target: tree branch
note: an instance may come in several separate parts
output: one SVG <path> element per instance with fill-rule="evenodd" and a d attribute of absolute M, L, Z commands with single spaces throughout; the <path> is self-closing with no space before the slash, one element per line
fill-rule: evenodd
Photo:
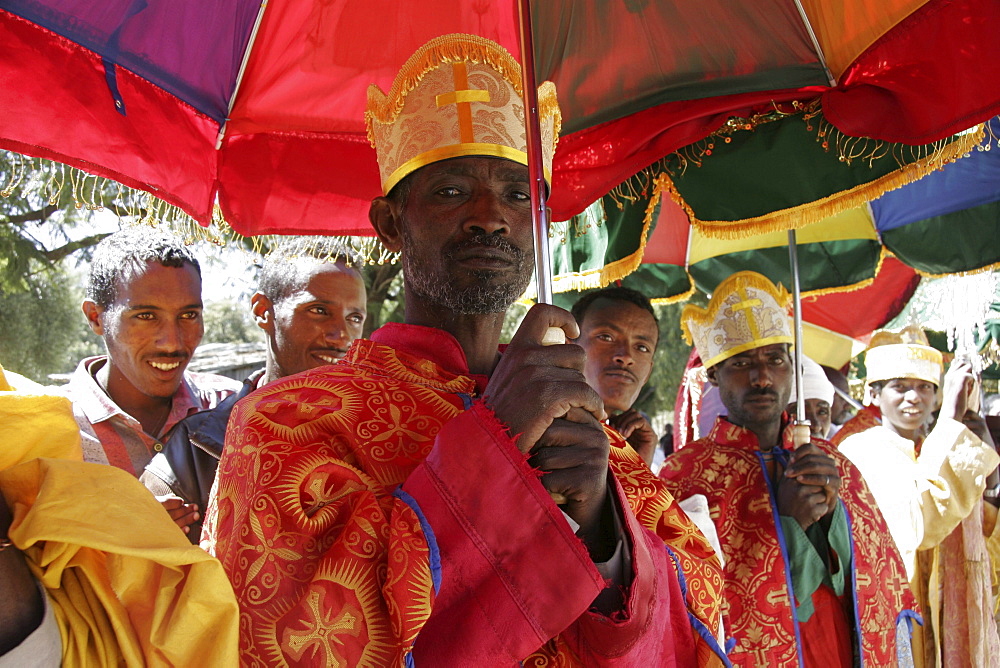
<path fill-rule="evenodd" d="M 70 242 L 60 247 L 50 250 L 44 252 L 45 259 L 53 263 L 58 262 L 76 251 L 93 246 L 112 233 L 100 233 L 86 237 L 82 239 Z"/>
<path fill-rule="evenodd" d="M 49 205 L 40 209 L 21 214 L 7 216 L 7 222 L 11 224 L 18 225 L 29 222 L 40 221 L 46 220 L 61 208 L 56 205 Z"/>

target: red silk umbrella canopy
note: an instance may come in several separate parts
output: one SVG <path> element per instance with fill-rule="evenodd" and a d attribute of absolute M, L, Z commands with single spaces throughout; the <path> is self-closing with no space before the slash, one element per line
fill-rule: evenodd
<path fill-rule="evenodd" d="M 469 32 L 495 40 L 518 57 L 516 12 L 513 0 L 448 1 L 334 0 L 315 2 L 224 0 L 210 4 L 155 0 L 0 0 L 0 73 L 5 87 L 0 99 L 0 147 L 53 159 L 149 192 L 207 223 L 217 200 L 227 221 L 240 233 L 368 233 L 366 203 L 381 190 L 362 118 L 368 84 L 387 89 L 400 66 L 424 41 L 449 32 Z M 537 79 L 557 83 L 565 127 L 553 169 L 553 217 L 566 220 L 638 170 L 720 128 L 732 116 L 746 116 L 763 104 L 817 101 L 827 121 L 846 135 L 923 145 L 972 126 L 1000 112 L 1000 41 L 994 38 L 1000 7 L 987 0 L 843 0 L 839 2 L 763 0 L 750 4 L 722 0 L 689 3 L 546 0 L 532 4 Z"/>

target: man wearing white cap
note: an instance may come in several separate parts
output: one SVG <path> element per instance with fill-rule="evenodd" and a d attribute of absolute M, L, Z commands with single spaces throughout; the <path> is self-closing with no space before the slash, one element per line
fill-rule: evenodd
<path fill-rule="evenodd" d="M 805 418 L 810 422 L 810 432 L 813 438 L 828 439 L 830 435 L 832 414 L 831 409 L 835 394 L 835 389 L 828 379 L 821 365 L 804 355 L 802 356 L 803 368 L 801 378 L 804 398 Z M 787 410 L 790 415 L 795 415 L 797 400 L 797 390 L 793 387 Z"/>
<path fill-rule="evenodd" d="M 715 552 L 623 438 L 603 428 L 604 405 L 584 377 L 585 352 L 576 344 L 542 346 L 547 327 L 561 327 L 571 339 L 580 333 L 569 312 L 547 305 L 531 309 L 507 349 L 497 351 L 506 309 L 526 288 L 531 275 L 532 234 L 519 65 L 502 47 L 473 35 L 445 35 L 426 44 L 404 65 L 388 94 L 372 86 L 366 116 L 381 170 L 384 196 L 373 199 L 369 218 L 387 249 L 401 252 L 405 290 L 405 324 L 390 324 L 353 344 L 342 363 L 282 378 L 237 404 L 232 416 L 206 524 L 207 544 L 220 558 L 241 604 L 241 662 L 252 665 L 490 666 L 723 665 L 721 650 L 709 631 L 720 624 L 721 573 Z M 545 164 L 549 168 L 560 123 L 554 88 L 547 83 L 538 91 Z"/>
<path fill-rule="evenodd" d="M 726 622 L 734 644 L 729 656 L 735 666 L 853 666 L 861 659 L 866 666 L 904 665 L 909 653 L 909 619 L 916 614 L 902 563 L 860 474 L 825 441 L 814 440 L 795 449 L 786 409 L 794 375 L 789 349 L 792 342 L 788 293 L 755 272 L 739 272 L 719 284 L 706 309 L 689 304 L 681 314 L 682 328 L 704 362 L 710 382 L 717 386 L 728 414 L 718 418 L 709 435 L 668 456 L 660 475 L 678 500 L 705 495 L 718 535 L 725 564 Z"/>
<path fill-rule="evenodd" d="M 955 361 L 945 376 L 941 408 L 935 426 L 923 437 L 937 402 L 936 394 L 942 371 L 942 353 L 928 346 L 921 330 L 910 327 L 901 333 L 878 332 L 866 353 L 867 382 L 873 407 L 882 423 L 848 437 L 840 443 L 840 450 L 860 469 L 871 489 L 907 566 L 907 575 L 924 611 L 924 624 L 916 645 L 918 665 L 1000 665 L 1000 647 L 991 613 L 990 568 L 983 535 L 983 498 L 996 499 L 997 488 L 987 489 L 987 478 L 1000 462 L 996 451 L 962 423 L 965 418 L 975 427 L 975 414 L 966 412 L 973 380 L 969 363 Z"/>

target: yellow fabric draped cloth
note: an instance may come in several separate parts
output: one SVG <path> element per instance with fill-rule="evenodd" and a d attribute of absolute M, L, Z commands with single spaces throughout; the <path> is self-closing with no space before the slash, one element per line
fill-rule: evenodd
<path fill-rule="evenodd" d="M 82 462 L 78 431 L 68 400 L 0 369 L 0 489 L 14 517 L 7 535 L 25 554 L 32 572 L 45 587 L 63 638 L 63 666 L 152 666 L 237 665 L 238 636 L 236 599 L 219 562 L 188 542 L 151 494 L 135 478 L 116 468 Z"/>

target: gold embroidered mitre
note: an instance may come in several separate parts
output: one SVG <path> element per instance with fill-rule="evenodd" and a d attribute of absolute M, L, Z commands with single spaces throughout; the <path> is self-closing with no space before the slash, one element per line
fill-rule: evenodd
<path fill-rule="evenodd" d="M 788 313 L 791 297 L 782 286 L 776 286 L 760 273 L 746 271 L 734 274 L 723 281 L 714 292 L 706 309 L 689 303 L 681 313 L 681 325 L 685 340 L 696 347 L 705 367 L 709 368 L 741 352 L 777 343 L 793 343 L 791 323 Z"/>
<path fill-rule="evenodd" d="M 501 157 L 527 166 L 527 147 L 520 66 L 504 48 L 492 41 L 472 35 L 450 34 L 433 39 L 420 48 L 400 69 L 388 94 L 375 85 L 369 86 L 367 109 L 365 113 L 369 141 L 376 150 L 383 192 L 387 194 L 407 175 L 428 164 L 456 157 L 477 156 Z M 554 84 L 545 81 L 537 90 L 545 179 L 551 183 L 551 166 L 561 125 L 561 117 Z"/>
<path fill-rule="evenodd" d="M 925 333 L 918 326 L 909 326 L 898 332 L 883 330 L 875 333 L 865 354 L 866 382 L 888 381 L 897 378 L 909 378 L 927 381 L 939 386 L 943 369 L 943 357 L 941 352 L 929 346 Z"/>

